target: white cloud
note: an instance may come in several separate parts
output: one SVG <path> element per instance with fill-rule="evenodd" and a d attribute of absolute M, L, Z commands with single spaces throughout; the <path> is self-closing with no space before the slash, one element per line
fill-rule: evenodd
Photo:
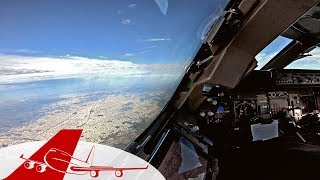
<path fill-rule="evenodd" d="M 152 42 L 165 41 L 171 41 L 171 38 L 151 38 L 143 40 L 145 42 Z"/>
<path fill-rule="evenodd" d="M 131 53 L 126 53 L 122 56 L 127 57 L 131 57 L 141 54 L 139 55 L 144 54 L 151 52 L 153 51 L 151 50 L 142 50 L 137 52 Z"/>
<path fill-rule="evenodd" d="M 155 1 L 160 9 L 161 13 L 165 15 L 166 15 L 168 8 L 168 0 L 155 0 Z"/>
<path fill-rule="evenodd" d="M 130 19 L 126 18 L 127 19 L 122 19 L 121 22 L 122 24 L 127 25 L 131 23 L 132 21 Z"/>
<path fill-rule="evenodd" d="M 258 65 L 256 69 L 260 69 L 266 64 L 277 54 L 278 54 L 278 52 L 274 52 L 272 53 L 268 53 L 270 54 L 264 53 L 260 53 L 255 57 L 258 62 Z"/>
<path fill-rule="evenodd" d="M 119 9 L 118 9 L 116 13 L 119 15 L 121 15 L 125 14 L 125 10 Z M 131 3 L 133 4 L 130 4 L 129 3 L 128 8 L 134 8 L 138 5 L 135 3 Z"/>
<path fill-rule="evenodd" d="M 146 49 L 151 49 L 159 47 L 160 46 L 155 45 L 154 46 L 150 46 L 143 48 Z"/>
<path fill-rule="evenodd" d="M 135 56 L 134 55 L 134 53 L 126 53 L 122 56 L 129 57 Z"/>
<path fill-rule="evenodd" d="M 309 54 L 313 55 L 312 56 L 308 56 L 297 60 L 293 62 L 285 68 L 288 69 L 311 69 L 320 70 L 320 48 L 315 48 L 315 49 L 308 53 Z"/>
<path fill-rule="evenodd" d="M 40 53 L 40 51 L 29 49 L 0 49 L 0 52 L 7 53 L 24 53 L 29 54 Z"/>
<path fill-rule="evenodd" d="M 152 49 L 159 47 L 157 46 L 147 46 L 149 47 L 145 47 L 141 49 L 139 49 L 133 52 L 129 53 L 126 53 L 122 56 L 126 57 L 130 57 L 140 54 L 145 54 L 149 52 L 152 52 Z"/>
<path fill-rule="evenodd" d="M 42 80 L 74 78 L 109 78 L 115 76 L 128 77 L 137 76 L 148 77 L 152 76 L 157 77 L 175 77 L 183 75 L 185 62 L 174 64 L 156 64 L 152 65 L 142 64 L 137 64 L 129 61 L 125 61 L 108 59 L 93 59 L 77 56 L 68 56 L 56 58 L 52 57 L 36 57 L 13 55 L 0 54 L 0 84 L 12 83 L 27 82 Z"/>
<path fill-rule="evenodd" d="M 120 15 L 124 14 L 126 12 L 123 10 L 117 10 L 117 14 Z"/>
<path fill-rule="evenodd" d="M 151 52 L 153 51 L 151 50 L 144 50 L 137 53 L 140 54 L 145 54 Z"/>
<path fill-rule="evenodd" d="M 16 50 L 16 52 L 23 53 L 39 53 L 39 51 L 37 51 L 29 49 L 20 49 Z"/>
<path fill-rule="evenodd" d="M 132 8 L 136 7 L 136 3 L 132 3 L 134 4 L 130 4 L 129 3 L 128 8 Z"/>
<path fill-rule="evenodd" d="M 104 59 L 108 59 L 110 57 L 103 56 L 99 56 L 99 58 Z"/>

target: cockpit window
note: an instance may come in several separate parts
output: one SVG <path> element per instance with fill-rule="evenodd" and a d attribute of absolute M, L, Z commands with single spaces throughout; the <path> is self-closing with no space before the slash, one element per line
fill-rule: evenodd
<path fill-rule="evenodd" d="M 316 48 L 307 53 L 303 54 L 303 57 L 294 61 L 285 68 L 287 69 L 303 69 L 316 70 L 320 70 L 320 48 L 318 47 L 316 47 Z"/>
<path fill-rule="evenodd" d="M 81 140 L 123 148 L 140 134 L 154 120 L 171 97 L 184 74 L 187 67 L 200 47 L 210 26 L 227 4 L 228 0 L 204 0 L 200 2 L 196 0 L 175 1 L 157 0 L 130 1 L 126 0 L 92 1 L 63 1 L 57 0 L 53 1 L 37 0 L 30 1 L 20 0 L 16 1 L 5 0 L 0 2 L 0 147 L 29 141 L 46 140 L 63 128 L 76 128 L 83 129 Z"/>
<path fill-rule="evenodd" d="M 282 36 L 279 36 L 275 39 L 267 46 L 256 56 L 256 60 L 258 61 L 258 66 L 255 68 L 259 70 L 260 69 L 265 65 L 276 55 L 285 47 L 289 44 L 292 40 Z"/>

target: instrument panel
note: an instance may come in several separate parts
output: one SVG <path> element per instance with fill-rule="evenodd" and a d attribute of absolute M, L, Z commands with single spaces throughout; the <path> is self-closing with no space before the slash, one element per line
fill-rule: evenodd
<path fill-rule="evenodd" d="M 255 100 L 235 100 L 234 103 L 234 110 L 235 120 L 238 121 L 240 120 L 241 116 L 244 116 L 252 118 L 253 117 L 257 115 L 257 105 Z"/>
<path fill-rule="evenodd" d="M 236 144 L 236 146 L 252 141 L 251 129 L 251 125 L 258 124 L 268 124 L 283 118 L 284 115 L 288 115 L 297 122 L 303 118 L 307 113 L 316 113 L 320 111 L 320 71 L 292 70 L 281 70 L 277 71 L 256 71 L 240 82 L 239 86 L 234 89 L 226 89 L 218 85 L 212 84 L 202 84 L 201 104 L 193 110 L 191 115 L 188 115 L 187 111 L 183 111 L 182 116 L 178 121 L 181 124 L 186 125 L 185 129 L 188 129 L 199 138 L 205 137 L 216 144 Z"/>
<path fill-rule="evenodd" d="M 275 80 L 276 85 L 320 85 L 320 72 L 315 70 L 295 70 L 289 69 L 291 70 L 285 70 L 279 71 L 276 75 L 276 82 Z"/>

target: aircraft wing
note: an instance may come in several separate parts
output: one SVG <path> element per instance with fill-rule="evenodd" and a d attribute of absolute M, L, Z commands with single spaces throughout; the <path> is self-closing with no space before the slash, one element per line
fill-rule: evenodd
<path fill-rule="evenodd" d="M 148 165 L 145 167 L 121 167 L 105 166 L 98 166 L 82 167 L 73 166 L 72 165 L 71 170 L 76 171 L 115 171 L 132 170 L 141 170 L 148 169 Z"/>
<path fill-rule="evenodd" d="M 25 161 L 30 161 L 37 162 L 34 168 L 36 168 L 37 163 L 42 163 L 42 165 L 45 165 L 44 161 L 44 157 L 49 150 L 53 148 L 60 149 L 64 151 L 72 156 L 80 138 L 82 131 L 81 129 L 64 129 L 60 131 L 53 137 L 44 145 L 29 158 Z M 17 169 L 6 178 L 6 180 L 29 179 L 49 179 L 62 180 L 65 174 L 65 173 L 58 172 L 48 167 L 45 168 L 45 171 L 41 172 L 38 172 L 37 169 L 30 169 L 26 168 L 24 164 L 20 165 Z M 67 172 L 68 163 L 60 164 L 58 165 L 60 169 L 65 169 Z M 69 157 L 66 161 L 70 162 L 72 157 Z"/>

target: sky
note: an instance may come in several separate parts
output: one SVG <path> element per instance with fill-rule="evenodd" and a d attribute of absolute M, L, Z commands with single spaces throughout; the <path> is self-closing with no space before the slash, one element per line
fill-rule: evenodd
<path fill-rule="evenodd" d="M 157 89 L 161 86 L 162 90 L 169 89 L 174 90 L 178 85 L 187 67 L 200 47 L 209 28 L 227 4 L 228 0 L 204 0 L 200 2 L 196 0 L 99 0 L 92 1 L 86 0 L 28 0 L 1 0 L 0 6 L 0 99 L 15 99 L 28 96 L 59 97 L 68 94 L 76 94 L 83 92 L 102 91 L 109 87 L 131 89 Z"/>
<path fill-rule="evenodd" d="M 50 56 L 56 57 L 70 55 L 90 58 L 126 60 L 136 63 L 149 64 L 162 64 L 179 62 L 191 59 L 201 42 L 201 35 L 206 29 L 207 24 L 212 22 L 213 17 L 218 15 L 225 6 L 227 2 L 226 0 L 205 0 L 201 3 L 196 0 L 176 0 L 167 2 L 166 0 L 97 0 L 93 1 L 85 0 L 73 0 L 68 1 L 57 0 L 53 1 L 47 0 L 1 0 L 0 5 L 0 53 L 7 54 L 49 57 Z"/>
<path fill-rule="evenodd" d="M 256 69 L 260 69 L 269 61 L 279 52 L 293 40 L 286 38 L 282 36 L 279 36 L 274 40 L 259 53 L 256 57 L 257 61 L 258 61 L 258 65 Z"/>

